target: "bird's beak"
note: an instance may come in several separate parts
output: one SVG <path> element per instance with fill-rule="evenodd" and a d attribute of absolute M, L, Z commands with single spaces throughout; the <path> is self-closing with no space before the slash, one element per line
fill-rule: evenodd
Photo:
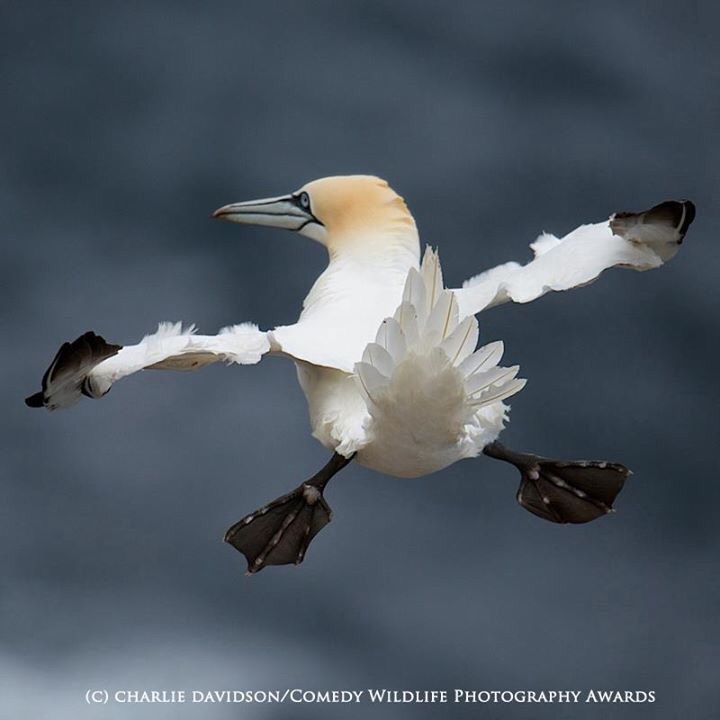
<path fill-rule="evenodd" d="M 223 206 L 213 212 L 212 217 L 240 223 L 275 227 L 298 231 L 302 230 L 308 223 L 318 222 L 311 212 L 301 206 L 299 197 L 291 195 L 236 203 Z"/>

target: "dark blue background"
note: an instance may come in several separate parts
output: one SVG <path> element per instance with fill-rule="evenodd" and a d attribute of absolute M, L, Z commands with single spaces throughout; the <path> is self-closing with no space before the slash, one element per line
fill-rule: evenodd
<path fill-rule="evenodd" d="M 365 2 L 101 2 L 6 2 L 1 12 L 0 198 L 4 350 L 2 437 L 0 717 L 5 718 L 292 718 L 345 717 L 639 718 L 718 717 L 718 388 L 717 377 L 720 70 L 717 3 Z M 23 406 L 60 343 L 92 328 L 113 342 L 133 343 L 160 320 L 193 320 L 206 332 L 246 319 L 267 327 L 291 322 L 326 258 L 321 247 L 288 233 L 211 222 L 209 212 L 225 203 L 291 191 L 313 177 L 357 172 L 381 174 L 407 199 L 425 242 L 438 246 L 451 285 L 502 261 L 528 258 L 527 246 L 542 229 L 559 234 L 620 209 L 641 209 L 668 197 L 691 197 L 699 213 L 680 256 L 656 273 L 611 272 L 589 288 L 481 315 L 482 340 L 505 339 L 507 360 L 520 363 L 529 386 L 513 400 L 512 421 L 503 438 L 509 445 L 550 455 L 620 460 L 635 470 L 613 516 L 584 527 L 551 526 L 515 506 L 515 470 L 481 458 L 416 481 L 397 481 L 351 465 L 329 489 L 336 520 L 314 543 L 305 564 L 245 578 L 243 558 L 220 540 L 226 527 L 250 510 L 294 486 L 324 463 L 327 453 L 309 436 L 304 399 L 288 361 L 270 358 L 257 367 L 211 367 L 197 374 L 149 373 L 126 380 L 105 399 L 51 415 Z M 300 706 L 84 706 L 83 693 L 88 688 L 316 688 L 655 689 L 658 701 L 652 706 L 362 706 L 351 708 Z"/>

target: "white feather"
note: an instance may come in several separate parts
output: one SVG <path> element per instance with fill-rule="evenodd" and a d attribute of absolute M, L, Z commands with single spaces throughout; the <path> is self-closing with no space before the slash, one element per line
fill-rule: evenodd
<path fill-rule="evenodd" d="M 415 307 L 407 302 L 402 302 L 398 307 L 393 316 L 394 320 L 398 323 L 406 341 L 406 348 L 413 348 L 419 341 L 419 336 L 418 313 Z"/>
<path fill-rule="evenodd" d="M 363 354 L 362 362 L 372 366 L 380 373 L 388 379 L 392 374 L 395 366 L 391 356 L 384 347 L 376 343 L 369 343 Z"/>
<path fill-rule="evenodd" d="M 388 388 L 388 378 L 381 373 L 375 366 L 365 362 L 358 362 L 355 367 L 356 374 L 359 379 L 359 382 L 362 393 L 370 407 L 375 406 L 380 396 Z"/>
<path fill-rule="evenodd" d="M 474 373 L 482 372 L 498 364 L 501 359 L 504 352 L 504 343 L 501 341 L 496 341 L 485 345 L 469 356 L 460 364 L 459 369 L 463 376 L 467 378 Z"/>
<path fill-rule="evenodd" d="M 421 275 L 424 282 L 427 294 L 427 301 L 428 307 L 434 306 L 440 293 L 444 289 L 443 277 L 438 254 L 429 246 L 426 247 L 421 266 Z"/>
<path fill-rule="evenodd" d="M 441 343 L 456 329 L 458 322 L 458 307 L 452 291 L 442 290 L 439 294 L 436 302 L 430 311 L 424 328 L 421 332 L 421 342 L 427 347 L 434 347 Z"/>
<path fill-rule="evenodd" d="M 408 273 L 403 293 L 402 302 L 414 307 L 416 312 L 417 317 L 425 319 L 427 315 L 427 300 L 428 294 L 423 277 L 415 268 L 411 268 Z"/>
<path fill-rule="evenodd" d="M 216 353 L 224 356 L 227 362 L 242 364 L 255 364 L 259 362 L 262 356 L 270 350 L 270 345 L 268 334 L 259 330 L 258 326 L 249 322 L 248 322 L 222 328 L 213 344 Z"/>
<path fill-rule="evenodd" d="M 405 337 L 399 324 L 394 318 L 386 318 L 381 324 L 376 336 L 376 343 L 385 349 L 391 356 L 395 364 L 405 355 L 407 348 Z"/>
<path fill-rule="evenodd" d="M 495 388 L 492 388 L 475 400 L 471 400 L 471 405 L 478 408 L 493 405 L 504 400 L 522 390 L 527 383 L 527 379 L 514 379 Z"/>
<path fill-rule="evenodd" d="M 488 389 L 495 384 L 502 384 L 510 380 L 516 376 L 520 367 L 516 365 L 508 368 L 504 367 L 495 367 L 486 371 L 472 374 L 465 382 L 466 391 L 469 399 L 479 399 L 484 391 Z"/>
<path fill-rule="evenodd" d="M 445 340 L 443 340 L 440 346 L 450 360 L 452 364 L 459 365 L 472 353 L 477 344 L 479 333 L 478 323 L 474 316 L 469 316 L 461 323 L 456 328 Z"/>

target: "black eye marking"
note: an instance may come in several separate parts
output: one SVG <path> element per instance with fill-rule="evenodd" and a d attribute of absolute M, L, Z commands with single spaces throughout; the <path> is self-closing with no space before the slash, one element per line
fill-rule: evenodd
<path fill-rule="evenodd" d="M 323 223 L 314 215 L 311 209 L 311 201 L 308 193 L 304 191 L 292 195 L 293 201 L 296 206 L 309 216 L 302 225 L 295 230 L 299 231 L 311 223 L 324 227 Z"/>

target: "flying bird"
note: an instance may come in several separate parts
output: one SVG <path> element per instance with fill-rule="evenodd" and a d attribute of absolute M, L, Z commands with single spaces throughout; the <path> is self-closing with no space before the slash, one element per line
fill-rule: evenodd
<path fill-rule="evenodd" d="M 84 397 L 102 398 L 119 379 L 143 369 L 193 370 L 218 361 L 247 365 L 256 363 L 266 355 L 282 355 L 293 361 L 308 404 L 312 434 L 333 454 L 326 465 L 297 488 L 241 519 L 228 530 L 224 539 L 245 555 L 250 574 L 270 565 L 301 563 L 313 538 L 332 518 L 323 491 L 331 478 L 353 460 L 376 471 L 403 478 L 419 477 L 480 454 L 512 463 L 522 474 L 516 500 L 540 518 L 557 523 L 585 523 L 609 513 L 630 471 L 620 463 L 552 459 L 508 449 L 496 441 L 508 418 L 507 400 L 525 386 L 517 365 L 502 366 L 503 342 L 495 341 L 478 347 L 477 313 L 505 302 L 527 303 L 550 291 L 560 291 L 590 283 L 611 266 L 643 271 L 656 268 L 675 256 L 696 213 L 692 201 L 665 201 L 644 212 L 617 212 L 604 222 L 582 225 L 563 237 L 543 233 L 531 246 L 535 258 L 523 266 L 511 261 L 468 279 L 461 288 L 445 288 L 438 252 L 427 247 L 422 258 L 415 221 L 403 199 L 385 181 L 373 176 L 339 176 L 314 180 L 289 195 L 225 205 L 212 214 L 227 221 L 289 229 L 326 246 L 329 264 L 312 286 L 296 323 L 264 331 L 249 322 L 224 328 L 216 335 L 199 335 L 193 326 L 165 322 L 135 345 L 117 346 L 90 331 L 61 347 L 42 378 L 42 390 L 25 400 L 30 407 L 67 408 Z"/>

